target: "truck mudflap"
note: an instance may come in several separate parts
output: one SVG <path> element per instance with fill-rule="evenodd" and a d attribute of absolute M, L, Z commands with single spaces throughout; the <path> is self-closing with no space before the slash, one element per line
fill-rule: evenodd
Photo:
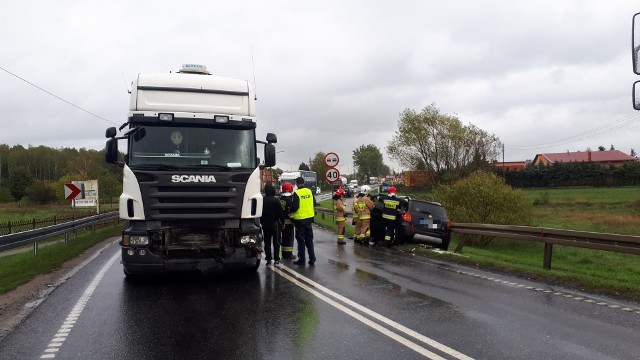
<path fill-rule="evenodd" d="M 171 272 L 192 272 L 209 273 L 232 269 L 258 269 L 262 256 L 262 250 L 257 244 L 252 246 L 240 247 L 236 248 L 224 257 L 188 259 L 178 259 L 168 260 L 157 254 L 151 252 L 143 248 L 122 247 L 122 262 L 125 275 L 148 274 Z"/>

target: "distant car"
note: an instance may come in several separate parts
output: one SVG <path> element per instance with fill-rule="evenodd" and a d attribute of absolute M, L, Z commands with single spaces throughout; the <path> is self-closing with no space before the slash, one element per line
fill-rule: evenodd
<path fill-rule="evenodd" d="M 338 189 L 342 188 L 343 189 L 345 194 L 344 195 L 343 197 L 348 198 L 353 196 L 353 191 L 346 185 L 338 184 L 334 184 L 333 187 L 332 196 Z"/>
<path fill-rule="evenodd" d="M 415 242 L 430 244 L 443 250 L 448 250 L 451 236 L 451 223 L 443 206 L 436 202 L 406 198 L 408 205 L 408 210 L 402 214 L 397 231 L 396 238 L 396 243 Z M 382 209 L 380 201 L 376 201 L 376 206 L 371 213 L 371 238 L 380 245 L 384 240 L 384 228 L 382 224 Z"/>

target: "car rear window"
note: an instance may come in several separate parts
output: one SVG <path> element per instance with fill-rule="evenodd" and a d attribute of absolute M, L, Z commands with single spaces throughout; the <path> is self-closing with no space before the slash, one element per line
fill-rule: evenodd
<path fill-rule="evenodd" d="M 447 217 L 446 213 L 443 207 L 432 203 L 421 201 L 411 200 L 409 203 L 409 211 L 414 212 L 418 212 L 427 214 L 431 214 L 435 218 L 446 219 Z"/>

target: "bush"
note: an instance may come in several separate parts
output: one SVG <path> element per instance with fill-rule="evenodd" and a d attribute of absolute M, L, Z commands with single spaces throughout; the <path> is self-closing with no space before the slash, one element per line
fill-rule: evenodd
<path fill-rule="evenodd" d="M 446 208 L 450 219 L 455 222 L 466 223 L 496 224 L 509 225 L 529 225 L 532 221 L 532 205 L 525 197 L 524 193 L 505 184 L 503 179 L 494 174 L 483 171 L 476 171 L 469 176 L 450 185 L 442 185 L 435 189 L 435 198 Z M 482 246 L 488 244 L 493 238 L 464 235 L 466 244 L 479 242 Z"/>

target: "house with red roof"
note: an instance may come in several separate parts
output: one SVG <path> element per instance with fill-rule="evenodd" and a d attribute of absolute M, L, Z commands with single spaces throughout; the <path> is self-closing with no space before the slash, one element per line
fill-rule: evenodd
<path fill-rule="evenodd" d="M 502 169 L 504 172 L 513 171 L 517 171 L 524 170 L 526 165 L 526 161 L 520 161 L 502 162 L 495 160 L 494 159 L 493 164 L 496 168 Z"/>
<path fill-rule="evenodd" d="M 555 163 L 582 162 L 589 162 L 598 163 L 605 167 L 613 166 L 620 167 L 626 162 L 633 161 L 637 161 L 639 160 L 618 150 L 610 150 L 608 151 L 598 151 L 570 152 L 568 151 L 564 153 L 542 153 L 535 156 L 533 163 L 535 165 L 541 164 L 546 165 Z"/>

